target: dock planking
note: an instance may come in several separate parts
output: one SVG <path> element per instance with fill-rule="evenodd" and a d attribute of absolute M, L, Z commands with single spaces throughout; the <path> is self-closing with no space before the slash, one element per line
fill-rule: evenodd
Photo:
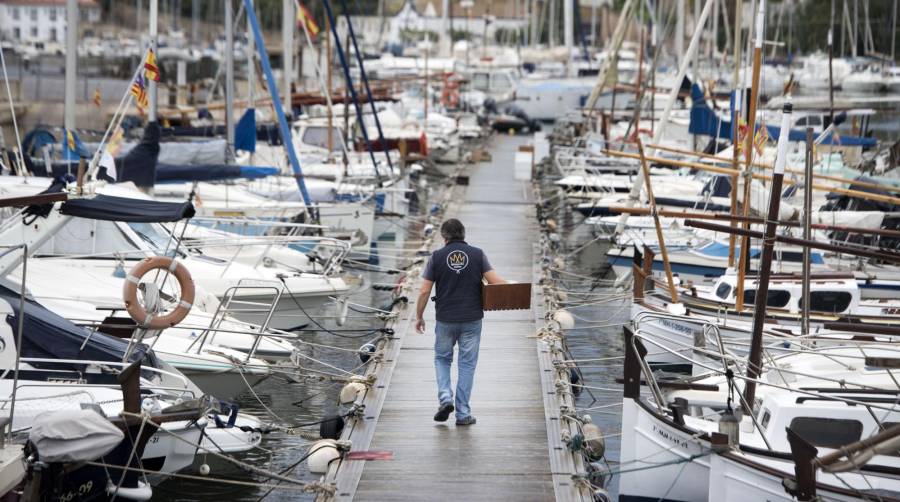
<path fill-rule="evenodd" d="M 340 468 L 332 470 L 337 500 L 503 500 L 536 501 L 553 500 L 559 496 L 560 475 L 564 485 L 569 473 L 556 472 L 557 464 L 551 460 L 545 404 L 547 400 L 535 337 L 537 322 L 535 311 L 486 312 L 471 404 L 477 425 L 457 428 L 453 416 L 445 424 L 432 421 L 437 404 L 433 358 L 434 330 L 434 308 L 430 302 L 426 313 L 427 333 L 421 336 L 413 330 L 414 305 L 409 305 L 398 324 L 398 338 L 387 351 L 384 377 L 378 383 L 387 387 L 367 408 L 360 432 L 350 435 L 354 450 L 392 451 L 393 460 L 369 461 L 342 461 Z M 539 234 L 527 184 L 513 179 L 513 160 L 516 148 L 526 139 L 500 136 L 493 141 L 492 162 L 472 166 L 469 186 L 455 188 L 454 202 L 448 206 L 446 217 L 458 217 L 467 227 L 467 242 L 483 249 L 500 275 L 510 281 L 531 282 L 534 270 L 533 243 Z M 410 294 L 415 299 L 419 280 Z M 438 237 L 434 246 L 443 245 Z"/>

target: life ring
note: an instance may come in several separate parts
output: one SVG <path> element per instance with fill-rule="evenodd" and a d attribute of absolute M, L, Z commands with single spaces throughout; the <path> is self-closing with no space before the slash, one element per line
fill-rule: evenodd
<path fill-rule="evenodd" d="M 191 309 L 195 294 L 195 288 L 190 273 L 184 265 L 169 257 L 157 256 L 143 259 L 127 274 L 123 289 L 123 297 L 126 309 L 131 318 L 142 327 L 152 329 L 162 329 L 175 326 L 185 318 Z M 148 313 L 144 306 L 137 300 L 137 292 L 140 279 L 148 272 L 153 270 L 164 270 L 174 275 L 179 284 L 181 291 L 181 298 L 176 308 L 170 314 L 158 316 Z"/>

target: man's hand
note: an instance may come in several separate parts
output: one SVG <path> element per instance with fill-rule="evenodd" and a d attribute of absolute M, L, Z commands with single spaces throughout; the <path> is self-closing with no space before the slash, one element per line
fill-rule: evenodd
<path fill-rule="evenodd" d="M 423 334 L 425 333 L 425 329 L 426 327 L 424 319 L 420 318 L 419 317 L 416 321 L 416 330 L 419 334 Z"/>

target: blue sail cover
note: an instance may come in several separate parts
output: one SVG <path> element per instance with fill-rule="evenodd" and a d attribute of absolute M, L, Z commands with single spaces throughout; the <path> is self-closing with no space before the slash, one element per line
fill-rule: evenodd
<path fill-rule="evenodd" d="M 256 126 L 255 109 L 249 107 L 245 112 L 237 124 L 235 131 L 235 141 L 234 148 L 237 150 L 243 150 L 251 153 L 256 151 L 257 128 Z"/>
<path fill-rule="evenodd" d="M 730 140 L 732 139 L 732 122 L 720 119 L 707 103 L 703 92 L 698 84 L 693 84 L 691 88 L 691 96 L 693 104 L 690 113 L 689 133 L 704 135 Z M 876 139 L 857 136 L 842 135 L 838 136 L 829 135 L 824 138 L 822 144 L 831 145 L 833 140 L 836 145 L 851 146 L 874 147 L 877 143 Z M 789 140 L 793 142 L 806 142 L 806 130 L 792 129 L 789 132 Z M 766 125 L 768 135 L 773 141 L 777 141 L 780 135 L 780 126 Z M 735 99 L 732 95 L 732 104 Z M 762 126 L 757 124 L 756 129 Z M 835 122 L 839 121 L 837 116 Z"/>
<path fill-rule="evenodd" d="M 116 159 L 116 168 L 119 174 L 118 181 L 123 182 L 132 181 L 137 187 L 151 187 L 155 184 L 156 176 L 156 166 L 160 150 L 159 144 L 161 132 L 158 122 L 151 122 L 145 127 L 143 137 L 139 143 L 121 159 Z"/>
<path fill-rule="evenodd" d="M 102 194 L 90 199 L 77 199 L 69 200 L 62 204 L 60 210 L 61 214 L 77 217 L 107 221 L 138 222 L 148 223 L 173 222 L 194 216 L 195 210 L 191 202 L 162 202 L 111 196 Z"/>
<path fill-rule="evenodd" d="M 256 166 L 242 166 L 230 164 L 206 165 L 184 165 L 158 164 L 156 171 L 156 183 L 170 183 L 190 181 L 212 181 L 242 178 L 256 179 L 278 174 L 278 169 L 274 167 Z"/>
<path fill-rule="evenodd" d="M 129 342 L 99 332 L 91 334 L 91 330 L 79 326 L 49 310 L 32 299 L 26 298 L 25 305 L 21 353 L 22 357 L 35 358 L 104 361 L 111 362 L 122 362 Z M 18 326 L 20 311 L 20 294 L 0 285 L 0 298 L 8 303 L 13 308 L 13 314 L 6 319 L 16 337 L 18 336 Z M 131 362 L 144 359 L 150 354 L 148 347 L 142 344 L 137 346 L 129 358 Z M 39 367 L 59 367 L 72 365 L 63 363 L 34 363 Z M 91 339 L 85 344 L 87 338 Z"/>

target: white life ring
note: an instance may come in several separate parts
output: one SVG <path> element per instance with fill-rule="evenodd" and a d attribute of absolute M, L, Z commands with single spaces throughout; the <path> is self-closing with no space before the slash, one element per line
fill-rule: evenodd
<path fill-rule="evenodd" d="M 152 329 L 162 329 L 175 326 L 185 318 L 191 309 L 195 294 L 195 287 L 190 274 L 186 267 L 172 258 L 160 256 L 143 259 L 127 274 L 123 289 L 123 297 L 126 309 L 130 316 L 142 327 Z M 156 316 L 147 312 L 145 307 L 137 300 L 137 292 L 140 279 L 148 272 L 153 270 L 165 270 L 174 275 L 179 284 L 181 291 L 181 298 L 176 308 L 168 314 L 161 316 Z"/>

